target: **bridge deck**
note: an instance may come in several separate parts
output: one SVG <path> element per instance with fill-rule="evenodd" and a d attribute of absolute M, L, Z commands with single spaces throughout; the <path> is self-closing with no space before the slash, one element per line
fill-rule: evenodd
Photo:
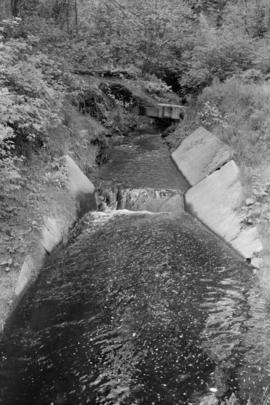
<path fill-rule="evenodd" d="M 145 114 L 150 117 L 157 118 L 169 118 L 175 120 L 179 120 L 183 118 L 185 109 L 184 106 L 173 104 L 168 104 L 160 103 L 155 106 L 149 106 L 145 107 Z"/>

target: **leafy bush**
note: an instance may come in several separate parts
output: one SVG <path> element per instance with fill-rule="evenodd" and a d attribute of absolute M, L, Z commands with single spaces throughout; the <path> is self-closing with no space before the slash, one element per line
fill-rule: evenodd
<path fill-rule="evenodd" d="M 21 155 L 29 153 L 32 147 L 37 144 L 42 145 L 46 143 L 47 131 L 50 125 L 59 123 L 60 98 L 57 91 L 50 85 L 48 73 L 44 74 L 42 69 L 46 68 L 44 61 L 49 59 L 44 55 L 36 52 L 34 45 L 36 41 L 34 37 L 24 38 L 18 36 L 22 31 L 19 18 L 14 20 L 5 20 L 2 26 L 0 40 L 0 191 L 3 204 L 7 204 L 8 199 L 14 197 L 14 191 L 19 188 L 22 180 L 18 164 L 22 159 Z"/>
<path fill-rule="evenodd" d="M 172 91 L 170 86 L 169 86 L 161 80 L 156 78 L 155 79 L 155 80 L 148 81 L 143 82 L 143 87 L 149 94 L 154 95 L 162 96 L 162 95 Z"/>
<path fill-rule="evenodd" d="M 198 92 L 211 83 L 214 78 L 218 78 L 219 80 L 223 80 L 235 74 L 246 70 L 253 65 L 254 55 L 253 44 L 247 39 L 240 37 L 235 38 L 232 34 L 225 32 L 221 32 L 209 29 L 209 33 L 198 38 L 192 52 L 187 51 L 183 54 L 186 61 L 186 68 L 180 80 L 180 84 L 185 88 Z"/>
<path fill-rule="evenodd" d="M 267 150 L 270 145 L 270 85 L 265 83 L 246 83 L 246 81 L 238 77 L 234 77 L 227 80 L 223 83 L 217 81 L 209 87 L 205 88 L 202 94 L 199 98 L 199 103 L 200 111 L 199 116 L 202 124 L 207 125 L 209 129 L 214 131 L 233 147 L 236 152 L 236 156 L 239 162 L 248 166 L 256 164 L 260 162 L 263 156 L 266 156 Z"/>
<path fill-rule="evenodd" d="M 21 159 L 13 155 L 14 143 L 10 140 L 5 142 L 5 136 L 10 135 L 7 129 L 0 124 L 0 219 L 5 217 L 7 213 L 6 210 L 7 210 L 10 198 L 13 198 L 15 193 L 21 188 L 22 179 L 18 165 Z"/>
<path fill-rule="evenodd" d="M 15 144 L 20 144 L 24 142 L 37 140 L 43 143 L 45 140 L 46 131 L 49 126 L 59 121 L 58 110 L 57 95 L 54 89 L 47 83 L 40 66 L 44 64 L 45 55 L 40 54 L 32 55 L 32 44 L 25 40 L 12 38 L 7 41 L 2 38 L 0 52 L 0 88 L 1 90 L 0 109 L 1 124 L 12 134 Z"/>
<path fill-rule="evenodd" d="M 211 128 L 212 126 L 219 125 L 223 126 L 225 122 L 225 120 L 222 116 L 222 115 L 216 106 L 209 101 L 206 101 L 204 104 L 202 109 L 199 113 L 199 117 L 202 124 L 206 127 Z"/>

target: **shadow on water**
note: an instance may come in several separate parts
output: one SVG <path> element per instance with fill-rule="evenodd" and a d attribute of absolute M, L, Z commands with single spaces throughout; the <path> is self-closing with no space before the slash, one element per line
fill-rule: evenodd
<path fill-rule="evenodd" d="M 250 281 L 250 272 L 231 250 L 187 214 L 138 212 L 122 210 L 87 214 L 73 232 L 67 246 L 56 251 L 47 261 L 40 276 L 12 317 L 1 344 L 0 391 L 0 403 L 4 405 L 87 404 L 139 404 L 184 405 L 198 403 L 196 398 L 214 388 L 217 396 L 221 398 L 240 388 L 234 371 L 245 354 L 246 321 L 249 309 L 246 297 Z M 104 181 L 113 180 L 130 187 L 177 188 L 182 190 L 187 186 L 179 176 L 159 138 L 137 138 L 118 146 L 111 152 L 111 162 L 100 170 Z M 133 171 L 133 180 L 128 179 Z M 148 162 L 151 156 L 153 166 Z"/>

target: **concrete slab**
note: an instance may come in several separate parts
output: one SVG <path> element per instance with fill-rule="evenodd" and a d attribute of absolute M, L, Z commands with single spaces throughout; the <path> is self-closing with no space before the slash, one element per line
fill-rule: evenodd
<path fill-rule="evenodd" d="M 51 253 L 54 248 L 62 241 L 65 228 L 65 224 L 55 218 L 51 217 L 49 217 L 44 219 L 44 225 L 41 232 L 41 244 L 47 253 Z"/>
<path fill-rule="evenodd" d="M 94 193 L 95 191 L 95 186 L 82 171 L 75 162 L 70 156 L 66 155 L 65 157 L 66 161 L 66 165 L 68 173 L 69 185 L 69 189 L 71 194 L 76 201 L 78 206 L 78 215 L 79 217 L 90 210 L 96 210 L 96 202 Z"/>
<path fill-rule="evenodd" d="M 233 153 L 232 149 L 204 128 L 200 127 L 185 139 L 180 145 L 172 154 L 172 158 L 181 172 L 190 184 L 194 185 L 232 159 Z"/>
<path fill-rule="evenodd" d="M 94 193 L 95 189 L 94 185 L 93 184 L 82 171 L 75 162 L 70 156 L 66 155 L 65 157 L 66 161 L 66 164 L 68 172 L 69 183 L 70 191 L 75 198 L 82 194 L 89 194 Z"/>
<path fill-rule="evenodd" d="M 258 252 L 262 250 L 262 245 L 258 237 L 256 228 L 251 226 L 247 227 L 242 222 L 243 218 L 238 209 L 241 206 L 243 198 L 243 190 L 240 178 L 240 173 L 239 169 L 234 161 L 230 161 L 219 170 L 210 175 L 187 191 L 185 195 L 185 201 L 186 209 L 203 222 L 209 228 L 227 242 L 245 258 L 251 258 Z"/>
<path fill-rule="evenodd" d="M 27 289 L 36 279 L 39 273 L 44 260 L 46 255 L 46 253 L 42 246 L 39 243 L 36 247 L 36 251 L 31 255 L 26 256 L 20 271 L 16 284 L 14 293 L 17 298 L 23 295 Z"/>

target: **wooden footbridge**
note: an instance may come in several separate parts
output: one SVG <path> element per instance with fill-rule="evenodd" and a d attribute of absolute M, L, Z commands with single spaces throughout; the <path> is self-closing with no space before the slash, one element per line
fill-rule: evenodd
<path fill-rule="evenodd" d="M 152 106 L 148 106 L 144 107 L 144 114 L 147 116 L 155 118 L 165 118 L 173 120 L 180 120 L 184 118 L 184 110 L 185 110 L 184 106 L 174 104 L 170 104 L 158 103 L 156 105 Z"/>

